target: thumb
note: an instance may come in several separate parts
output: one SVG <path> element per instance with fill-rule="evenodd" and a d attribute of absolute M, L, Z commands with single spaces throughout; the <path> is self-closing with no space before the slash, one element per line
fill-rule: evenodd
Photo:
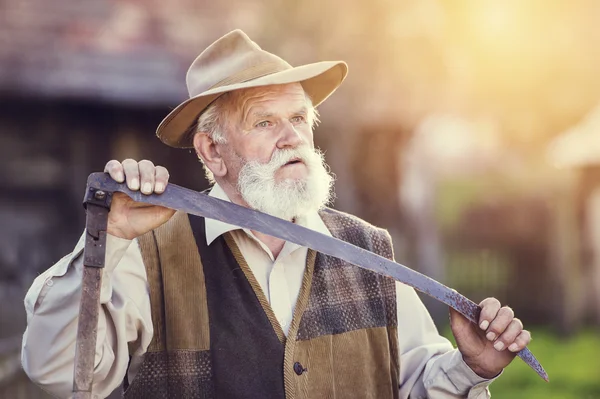
<path fill-rule="evenodd" d="M 450 306 L 449 310 L 451 327 L 455 335 L 466 329 L 470 328 L 471 321 Z"/>

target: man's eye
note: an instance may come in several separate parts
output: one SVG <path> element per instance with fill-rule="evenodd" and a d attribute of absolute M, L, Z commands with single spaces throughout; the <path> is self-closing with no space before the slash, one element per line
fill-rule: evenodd
<path fill-rule="evenodd" d="M 256 124 L 256 127 L 265 128 L 269 127 L 272 124 L 268 121 L 263 121 Z"/>
<path fill-rule="evenodd" d="M 296 116 L 291 119 L 292 123 L 300 123 L 304 121 L 305 120 L 303 116 Z"/>

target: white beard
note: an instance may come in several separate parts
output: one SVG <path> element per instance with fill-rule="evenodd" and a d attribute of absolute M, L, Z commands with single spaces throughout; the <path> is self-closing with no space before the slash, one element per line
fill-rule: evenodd
<path fill-rule="evenodd" d="M 287 220 L 292 220 L 318 210 L 328 204 L 332 197 L 333 177 L 328 171 L 323 155 L 320 151 L 306 146 L 292 149 L 275 150 L 270 161 L 264 164 L 255 161 L 245 162 L 239 174 L 237 187 L 242 197 L 251 208 Z M 277 183 L 275 179 L 275 175 L 278 169 L 294 158 L 300 158 L 308 169 L 308 177 L 304 179 L 293 179 L 289 178 Z"/>

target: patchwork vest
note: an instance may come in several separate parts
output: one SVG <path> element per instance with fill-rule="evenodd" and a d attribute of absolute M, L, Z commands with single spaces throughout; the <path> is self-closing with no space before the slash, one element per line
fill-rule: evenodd
<path fill-rule="evenodd" d="M 125 384 L 124 398 L 199 398 L 301 399 L 330 398 L 398 398 L 399 376 L 395 285 L 393 280 L 354 266 L 338 259 L 309 250 L 305 272 L 290 328 L 286 338 L 266 297 L 230 234 L 226 233 L 207 245 L 204 219 L 178 212 L 166 224 L 140 237 L 139 242 L 148 277 L 154 334 L 135 379 Z M 393 258 L 390 235 L 353 216 L 325 208 L 319 215 L 333 236 L 389 258 Z"/>

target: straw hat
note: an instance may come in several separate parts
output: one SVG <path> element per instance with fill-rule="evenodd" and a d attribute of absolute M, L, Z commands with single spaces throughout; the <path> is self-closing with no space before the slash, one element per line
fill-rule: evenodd
<path fill-rule="evenodd" d="M 176 148 L 191 148 L 194 127 L 200 114 L 215 100 L 224 93 L 235 90 L 261 86 L 299 82 L 316 106 L 321 103 L 338 88 L 346 76 L 348 68 L 344 61 L 326 61 L 293 67 L 281 58 L 262 49 L 240 30 L 235 30 L 218 39 L 199 55 L 187 71 L 186 82 L 190 98 L 182 103 L 166 116 L 157 129 L 157 135 L 163 143 Z"/>

